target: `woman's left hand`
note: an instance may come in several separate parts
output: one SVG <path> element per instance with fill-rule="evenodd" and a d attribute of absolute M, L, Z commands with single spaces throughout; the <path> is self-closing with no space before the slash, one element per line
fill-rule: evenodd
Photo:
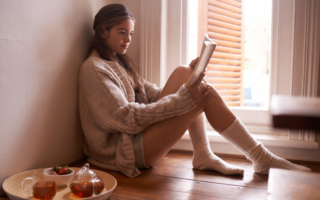
<path fill-rule="evenodd" d="M 195 84 L 191 86 L 188 86 L 187 89 L 189 92 L 194 102 L 196 103 L 200 101 L 204 98 L 209 94 L 208 89 L 209 89 L 209 85 L 208 85 L 206 80 L 204 79 L 205 75 L 205 73 L 203 73 L 199 78 Z"/>
<path fill-rule="evenodd" d="M 199 57 L 196 58 L 190 62 L 189 66 L 194 69 L 199 59 Z"/>

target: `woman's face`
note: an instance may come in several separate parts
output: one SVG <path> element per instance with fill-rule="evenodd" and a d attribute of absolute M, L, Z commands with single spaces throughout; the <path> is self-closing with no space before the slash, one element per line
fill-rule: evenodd
<path fill-rule="evenodd" d="M 133 35 L 134 31 L 134 21 L 131 19 L 126 19 L 121 23 L 117 25 L 113 26 L 109 32 L 104 29 L 102 36 L 105 40 L 115 55 L 117 53 L 120 54 L 125 54 L 131 42 L 131 36 Z"/>

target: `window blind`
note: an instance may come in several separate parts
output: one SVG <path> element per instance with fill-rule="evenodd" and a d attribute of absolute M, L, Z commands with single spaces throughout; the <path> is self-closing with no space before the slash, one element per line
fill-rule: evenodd
<path fill-rule="evenodd" d="M 242 9 L 241 0 L 199 0 L 199 19 L 198 53 L 200 50 L 200 45 L 204 34 L 208 33 L 209 37 L 218 44 L 209 62 L 207 69 L 207 81 L 215 87 L 228 106 L 241 106 L 243 98 L 243 79 L 242 81 L 243 74 L 242 59 L 243 61 L 242 48 L 243 37 L 242 30 Z"/>

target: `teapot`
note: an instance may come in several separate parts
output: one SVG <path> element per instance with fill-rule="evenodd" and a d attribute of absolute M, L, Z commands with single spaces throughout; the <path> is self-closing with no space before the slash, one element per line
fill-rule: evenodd
<path fill-rule="evenodd" d="M 103 190 L 104 188 L 104 183 L 101 177 L 98 176 L 94 171 L 89 169 L 90 166 L 88 162 L 77 172 L 77 176 L 74 177 L 71 181 L 70 186 L 71 192 L 77 196 L 82 197 L 98 196 Z"/>

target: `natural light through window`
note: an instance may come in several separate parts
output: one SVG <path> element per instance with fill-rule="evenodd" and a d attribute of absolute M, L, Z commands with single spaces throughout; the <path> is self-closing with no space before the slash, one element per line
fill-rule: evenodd
<path fill-rule="evenodd" d="M 208 33 L 209 37 L 218 44 L 218 45 L 208 65 L 207 79 L 218 91 L 228 105 L 231 106 L 260 107 L 267 108 L 269 100 L 270 86 L 269 78 L 270 73 L 271 37 L 272 0 L 198 0 L 200 1 L 189 0 L 188 21 L 188 32 L 189 44 L 188 61 L 197 56 L 198 52 L 198 42 L 202 40 L 204 33 Z"/>

